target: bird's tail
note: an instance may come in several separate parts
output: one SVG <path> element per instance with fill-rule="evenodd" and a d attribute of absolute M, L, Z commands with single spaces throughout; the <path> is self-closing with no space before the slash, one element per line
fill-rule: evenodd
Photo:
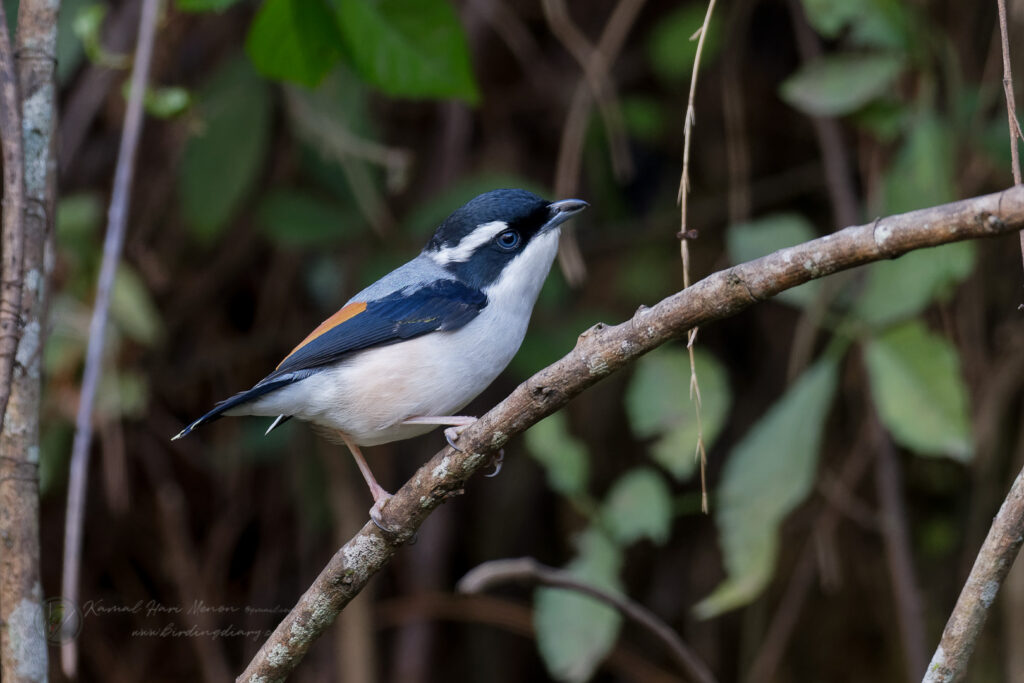
<path fill-rule="evenodd" d="M 218 403 L 213 409 L 188 425 L 170 440 L 176 440 L 188 435 L 196 428 L 206 423 L 211 422 L 223 416 L 225 412 L 255 399 L 270 392 L 292 383 L 297 379 L 293 376 L 289 375 L 276 380 L 261 383 L 250 389 Z M 280 423 L 275 422 L 272 427 Z"/>

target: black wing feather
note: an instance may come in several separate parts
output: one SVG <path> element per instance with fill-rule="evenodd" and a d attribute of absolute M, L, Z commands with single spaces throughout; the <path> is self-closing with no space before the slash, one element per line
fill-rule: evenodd
<path fill-rule="evenodd" d="M 219 418 L 226 411 L 309 376 L 355 351 L 410 339 L 429 332 L 456 330 L 468 323 L 487 305 L 487 298 L 481 291 L 452 280 L 442 280 L 427 286 L 414 289 L 407 288 L 367 304 L 364 311 L 339 324 L 292 352 L 275 371 L 251 388 L 219 403 L 215 408 L 186 427 L 174 439 L 187 435 L 196 427 Z"/>
<path fill-rule="evenodd" d="M 334 362 L 354 351 L 413 338 L 429 332 L 459 329 L 477 316 L 487 304 L 487 298 L 481 291 L 452 280 L 442 280 L 428 286 L 412 290 L 405 289 L 368 303 L 365 311 L 341 323 L 293 352 L 265 381 L 292 372 L 317 368 Z"/>

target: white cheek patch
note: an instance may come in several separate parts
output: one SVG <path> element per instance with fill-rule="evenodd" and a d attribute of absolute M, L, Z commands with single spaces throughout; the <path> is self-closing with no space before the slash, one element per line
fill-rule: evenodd
<path fill-rule="evenodd" d="M 451 263 L 468 261 L 477 249 L 508 228 L 508 224 L 503 221 L 493 221 L 479 225 L 475 230 L 468 234 L 455 246 L 444 248 L 429 255 L 439 265 L 444 266 Z"/>

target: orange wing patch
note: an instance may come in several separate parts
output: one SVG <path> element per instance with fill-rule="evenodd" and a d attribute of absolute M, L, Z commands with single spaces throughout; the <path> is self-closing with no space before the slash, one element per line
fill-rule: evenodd
<path fill-rule="evenodd" d="M 278 368 L 292 355 L 301 348 L 335 327 L 365 311 L 367 306 L 366 302 L 354 302 L 345 306 L 323 322 L 316 328 L 301 342 L 278 364 Z"/>

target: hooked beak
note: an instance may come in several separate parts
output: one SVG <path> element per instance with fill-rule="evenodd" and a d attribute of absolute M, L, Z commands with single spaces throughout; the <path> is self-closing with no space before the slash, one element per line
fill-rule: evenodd
<path fill-rule="evenodd" d="M 548 207 L 551 213 L 551 217 L 544 227 L 545 231 L 552 229 L 560 225 L 589 206 L 588 202 L 577 199 L 566 199 L 550 203 Z"/>

